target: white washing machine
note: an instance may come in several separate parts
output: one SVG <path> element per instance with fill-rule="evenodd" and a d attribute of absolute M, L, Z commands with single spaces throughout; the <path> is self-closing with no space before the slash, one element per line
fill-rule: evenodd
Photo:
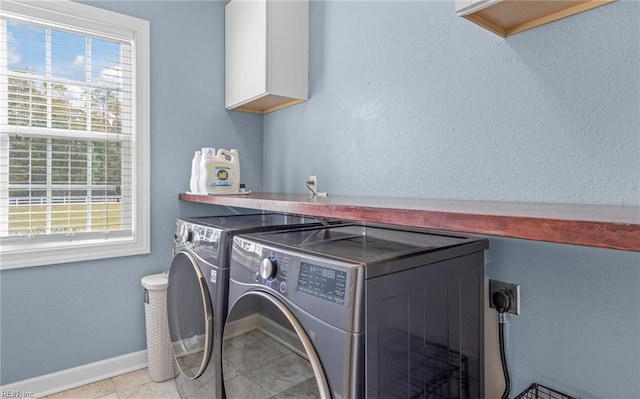
<path fill-rule="evenodd" d="M 227 313 L 227 301 L 229 256 L 233 236 L 242 233 L 321 225 L 317 220 L 290 215 L 271 213 L 259 214 L 219 216 L 178 219 L 176 226 L 174 254 L 168 278 L 167 306 L 169 329 L 173 352 L 180 372 L 176 378 L 176 386 L 181 399 L 210 398 L 223 398 L 221 379 L 221 344 L 223 323 Z"/>
<path fill-rule="evenodd" d="M 484 394 L 483 312 L 484 251 L 488 246 L 488 239 L 444 232 L 400 229 L 390 226 L 357 224 L 290 231 L 239 235 L 234 238 L 230 268 L 229 313 L 224 329 L 222 358 L 224 388 L 228 399 L 309 398 L 355 399 L 434 398 L 482 398 Z"/>

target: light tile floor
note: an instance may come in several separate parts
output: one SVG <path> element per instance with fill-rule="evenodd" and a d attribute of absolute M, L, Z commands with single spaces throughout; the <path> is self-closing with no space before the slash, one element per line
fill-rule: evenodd
<path fill-rule="evenodd" d="M 227 396 L 233 398 L 270 399 L 319 399 L 320 397 L 312 367 L 308 359 L 304 358 L 282 343 L 257 330 L 253 330 L 247 333 L 235 337 L 224 342 L 225 350 L 228 354 L 223 360 L 223 368 L 225 379 L 225 387 Z"/>
<path fill-rule="evenodd" d="M 156 383 L 151 381 L 147 368 L 137 371 L 103 380 L 45 397 L 47 399 L 180 399 L 173 379 L 164 382 Z"/>
<path fill-rule="evenodd" d="M 314 399 L 319 398 L 318 390 L 309 361 L 261 332 L 254 330 L 225 342 L 228 349 L 243 349 L 234 351 L 229 359 L 225 359 L 224 372 L 227 377 L 225 384 L 228 397 L 239 399 Z M 48 396 L 42 399 L 180 399 L 174 379 L 158 383 L 152 381 L 146 368 L 137 371 L 89 384 Z M 198 390 L 193 398 L 200 397 Z"/>

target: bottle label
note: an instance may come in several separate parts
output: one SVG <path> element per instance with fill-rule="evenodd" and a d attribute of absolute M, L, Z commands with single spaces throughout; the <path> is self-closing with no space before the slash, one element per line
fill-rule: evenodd
<path fill-rule="evenodd" d="M 233 183 L 230 181 L 231 175 L 231 171 L 230 173 L 231 168 L 222 166 L 218 166 L 214 168 L 213 178 L 209 186 L 212 188 L 222 188 L 231 187 Z"/>
<path fill-rule="evenodd" d="M 217 176 L 218 180 L 223 181 L 227 181 L 229 177 L 229 175 L 228 171 L 224 169 L 221 169 L 217 171 Z"/>

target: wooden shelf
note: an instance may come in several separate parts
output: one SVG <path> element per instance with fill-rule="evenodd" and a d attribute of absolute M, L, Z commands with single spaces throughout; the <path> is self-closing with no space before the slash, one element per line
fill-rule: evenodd
<path fill-rule="evenodd" d="M 551 22 L 613 2 L 614 0 L 507 0 L 458 0 L 458 15 L 467 19 L 487 29 L 500 36 L 505 37 Z"/>
<path fill-rule="evenodd" d="M 556 204 L 476 201 L 459 201 L 395 198 L 337 196 L 320 197 L 298 194 L 254 193 L 247 195 L 219 196 L 181 193 L 179 199 L 185 201 L 243 208 L 352 220 L 394 224 L 404 226 L 429 228 L 488 235 L 640 252 L 640 206 Z"/>

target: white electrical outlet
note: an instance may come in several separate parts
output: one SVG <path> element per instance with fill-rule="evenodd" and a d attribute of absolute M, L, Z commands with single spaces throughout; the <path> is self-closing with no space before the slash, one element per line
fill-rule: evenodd
<path fill-rule="evenodd" d="M 317 176 L 309 176 L 308 182 L 310 182 L 309 185 L 314 188 L 314 189 L 317 193 L 318 187 L 318 181 Z"/>
<path fill-rule="evenodd" d="M 313 175 L 315 176 L 309 176 L 308 180 L 307 181 L 307 186 L 311 192 L 314 196 L 320 196 L 322 197 L 327 196 L 327 192 L 319 192 L 318 185 L 318 180 L 317 176 Z"/>

